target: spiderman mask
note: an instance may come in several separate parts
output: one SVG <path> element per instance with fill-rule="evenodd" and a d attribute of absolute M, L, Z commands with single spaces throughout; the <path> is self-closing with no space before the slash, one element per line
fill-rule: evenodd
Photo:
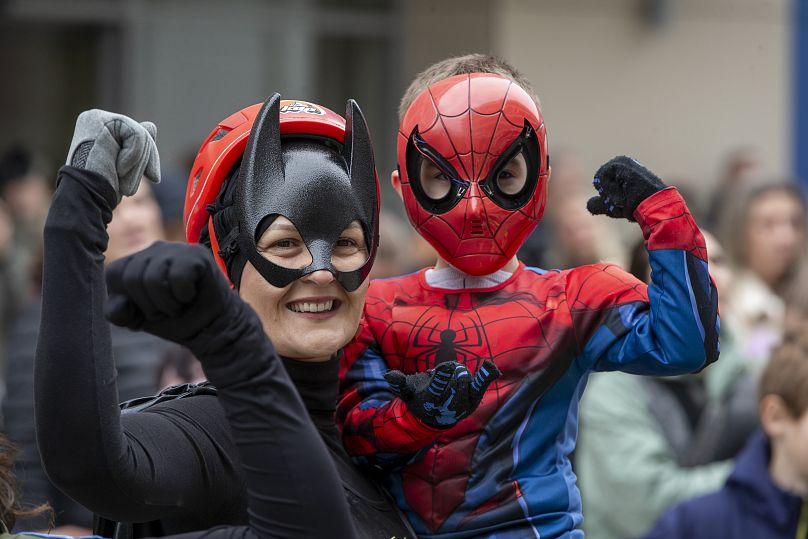
<path fill-rule="evenodd" d="M 403 118 L 399 132 L 397 152 L 402 198 L 411 223 L 449 264 L 470 275 L 487 275 L 504 267 L 513 257 L 540 220 L 545 207 L 549 174 L 546 131 L 541 112 L 532 97 L 512 80 L 495 74 L 474 73 L 449 77 L 432 85 L 417 96 Z"/>

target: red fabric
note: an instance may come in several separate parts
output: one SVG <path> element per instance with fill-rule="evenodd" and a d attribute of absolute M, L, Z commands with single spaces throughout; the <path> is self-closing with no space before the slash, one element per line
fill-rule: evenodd
<path fill-rule="evenodd" d="M 547 153 L 547 133 L 541 113 L 532 97 L 514 82 L 498 75 L 477 73 L 450 77 L 431 86 L 415 99 L 403 119 L 400 127 L 397 146 L 398 163 L 405 209 L 415 229 L 436 249 L 440 256 L 462 271 L 475 275 L 490 274 L 503 267 L 511 259 L 541 218 L 545 207 L 549 169 Z M 540 155 L 539 179 L 531 199 L 517 210 L 507 210 L 495 204 L 478 186 L 486 177 L 499 156 L 522 132 L 526 121 L 531 125 L 538 140 Z M 443 156 L 470 186 L 459 203 L 446 213 L 434 214 L 422 207 L 412 192 L 406 164 L 407 144 L 415 130 L 425 141 Z"/>

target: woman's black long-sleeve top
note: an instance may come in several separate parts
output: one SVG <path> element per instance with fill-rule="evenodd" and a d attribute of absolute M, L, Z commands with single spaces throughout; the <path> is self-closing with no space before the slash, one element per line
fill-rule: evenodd
<path fill-rule="evenodd" d="M 147 529 L 169 535 L 226 524 L 236 526 L 207 532 L 241 536 L 255 532 L 261 537 L 340 537 L 395 538 L 414 537 L 386 494 L 353 467 L 343 449 L 332 418 L 337 392 L 336 360 L 314 366 L 288 360 L 285 370 L 264 332 L 247 316 L 241 316 L 206 347 L 204 365 L 217 394 L 202 394 L 158 402 L 133 413 L 120 413 L 108 329 L 103 310 L 106 297 L 103 263 L 107 239 L 106 229 L 116 199 L 113 190 L 100 176 L 71 167 L 62 167 L 45 229 L 45 260 L 43 274 L 43 309 L 35 372 L 37 436 L 46 473 L 60 489 L 102 517 L 119 522 L 160 523 Z M 344 488 L 345 497 L 333 495 Z"/>

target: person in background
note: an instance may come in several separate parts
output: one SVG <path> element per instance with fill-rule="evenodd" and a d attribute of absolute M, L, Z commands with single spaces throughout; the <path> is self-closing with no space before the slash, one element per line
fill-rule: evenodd
<path fill-rule="evenodd" d="M 21 308 L 32 299 L 35 290 L 31 285 L 32 270 L 41 249 L 43 224 L 49 197 L 49 185 L 46 179 L 44 162 L 35 158 L 31 150 L 15 145 L 0 156 L 0 396 L 5 386 L 7 334 L 10 325 Z"/>
<path fill-rule="evenodd" d="M 808 326 L 804 323 L 796 331 L 787 333 L 783 343 L 773 350 L 770 360 L 762 373 L 759 389 L 759 412 L 762 431 L 755 434 L 737 458 L 733 471 L 720 491 L 680 503 L 663 515 L 643 539 L 805 539 L 808 535 Z"/>
<path fill-rule="evenodd" d="M 619 235 L 609 219 L 593 217 L 586 209 L 586 203 L 589 195 L 580 190 L 569 192 L 569 196 L 556 200 L 553 207 L 548 201 L 548 219 L 552 224 L 552 237 L 544 258 L 545 267 L 556 269 L 567 269 L 583 265 L 607 262 L 623 266 L 625 256 Z"/>
<path fill-rule="evenodd" d="M 413 271 L 412 264 L 413 258 L 418 258 L 416 250 L 413 246 L 415 236 L 404 219 L 394 212 L 383 208 L 380 217 L 379 227 L 380 239 L 375 262 L 370 274 L 370 279 L 386 278 L 401 275 Z"/>
<path fill-rule="evenodd" d="M 584 529 L 588 539 L 620 539 L 636 536 L 646 531 L 665 510 L 677 502 L 717 489 L 730 473 L 731 459 L 742 447 L 757 425 L 754 382 L 744 359 L 733 344 L 731 331 L 722 323 L 721 334 L 721 360 L 701 373 L 667 378 L 633 376 L 621 373 L 593 374 L 581 401 L 579 437 L 575 461 L 584 507 Z M 710 233 L 703 232 L 707 246 L 710 271 L 719 291 L 719 301 L 723 302 L 731 282 L 730 270 L 722 247 Z M 641 245 L 635 250 L 631 267 L 633 275 L 650 283 L 650 268 L 646 251 Z M 722 315 L 726 313 L 721 302 Z"/>
<path fill-rule="evenodd" d="M 92 514 L 57 489 L 45 475 L 36 443 L 34 419 L 34 389 L 33 372 L 41 315 L 41 278 L 35 281 L 36 294 L 27 303 L 10 327 L 8 345 L 7 393 L 2 403 L 6 434 L 21 450 L 16 464 L 22 502 L 31 506 L 49 502 L 54 509 L 56 533 L 67 535 L 88 535 L 92 526 Z M 127 400 L 154 394 L 159 389 L 156 382 L 161 354 L 170 344 L 152 335 L 114 326 L 110 327 L 120 399 Z M 105 262 L 109 263 L 138 251 L 164 238 L 159 209 L 148 183 L 143 181 L 135 196 L 124 198 L 114 211 L 114 218 L 107 228 L 109 239 Z M 19 519 L 19 529 L 32 530 L 45 530 L 48 524 L 43 514 Z M 64 406 L 71 405 L 68 399 Z"/>
<path fill-rule="evenodd" d="M 186 182 L 190 166 L 180 174 L 162 174 L 160 183 L 153 186 L 154 195 L 160 210 L 166 241 L 185 241 L 185 224 L 183 220 L 183 210 Z"/>
<path fill-rule="evenodd" d="M 6 204 L 0 201 L 0 396 L 4 395 L 5 390 L 7 332 L 9 324 L 15 317 L 20 299 L 20 290 L 16 285 L 16 280 L 13 276 L 14 272 L 13 265 L 13 248 L 14 222 Z"/>
<path fill-rule="evenodd" d="M 158 374 L 158 382 L 157 386 L 160 391 L 170 387 L 185 384 L 198 384 L 205 381 L 205 375 L 201 364 L 195 356 L 187 348 L 177 345 L 168 347 L 164 352 L 161 359 Z"/>
<path fill-rule="evenodd" d="M 0 198 L 6 205 L 14 223 L 14 231 L 10 261 L 11 278 L 19 294 L 19 305 L 29 298 L 29 271 L 41 247 L 43 226 L 49 203 L 50 193 L 50 184 L 45 164 L 29 150 L 18 146 L 10 148 L 0 159 Z"/>
<path fill-rule="evenodd" d="M 749 180 L 734 197 L 735 202 L 725 215 L 721 230 L 723 243 L 727 247 L 736 277 L 733 284 L 733 291 L 726 305 L 726 324 L 733 328 L 741 352 L 751 363 L 752 370 L 759 374 L 767 361 L 770 351 L 781 339 L 790 307 L 793 313 L 808 314 L 808 266 L 806 262 L 806 210 L 804 194 L 794 182 L 777 178 L 760 178 L 754 181 Z"/>
<path fill-rule="evenodd" d="M 763 173 L 763 160 L 759 150 L 752 146 L 741 146 L 729 151 L 724 160 L 719 178 L 714 187 L 707 207 L 702 208 L 705 212 L 705 225 L 710 230 L 717 230 L 723 221 L 725 212 L 730 211 L 736 203 L 735 194 L 742 190 L 747 181 Z"/>

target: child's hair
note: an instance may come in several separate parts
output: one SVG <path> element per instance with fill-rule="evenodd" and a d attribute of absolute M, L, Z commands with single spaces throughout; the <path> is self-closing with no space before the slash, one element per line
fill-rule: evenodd
<path fill-rule="evenodd" d="M 804 321 L 791 331 L 787 332 L 782 343 L 774 349 L 761 378 L 759 389 L 760 398 L 770 395 L 777 395 L 782 399 L 793 417 L 800 418 L 808 409 L 808 322 Z"/>
<path fill-rule="evenodd" d="M 511 79 L 530 95 L 540 108 L 540 102 L 532 86 L 525 76 L 512 66 L 502 59 L 490 55 L 478 54 L 470 54 L 462 56 L 453 57 L 437 62 L 418 74 L 410 84 L 401 100 L 399 108 L 399 121 L 402 120 L 407 110 L 418 95 L 433 84 L 449 77 L 457 75 L 475 73 L 488 73 L 497 74 Z"/>
<path fill-rule="evenodd" d="M 16 454 L 16 448 L 4 435 L 0 434 L 0 519 L 10 531 L 13 528 L 18 518 L 30 518 L 48 512 L 51 520 L 50 527 L 53 525 L 53 514 L 51 508 L 46 504 L 31 508 L 24 508 L 20 506 L 17 497 L 17 490 L 13 470 Z"/>

